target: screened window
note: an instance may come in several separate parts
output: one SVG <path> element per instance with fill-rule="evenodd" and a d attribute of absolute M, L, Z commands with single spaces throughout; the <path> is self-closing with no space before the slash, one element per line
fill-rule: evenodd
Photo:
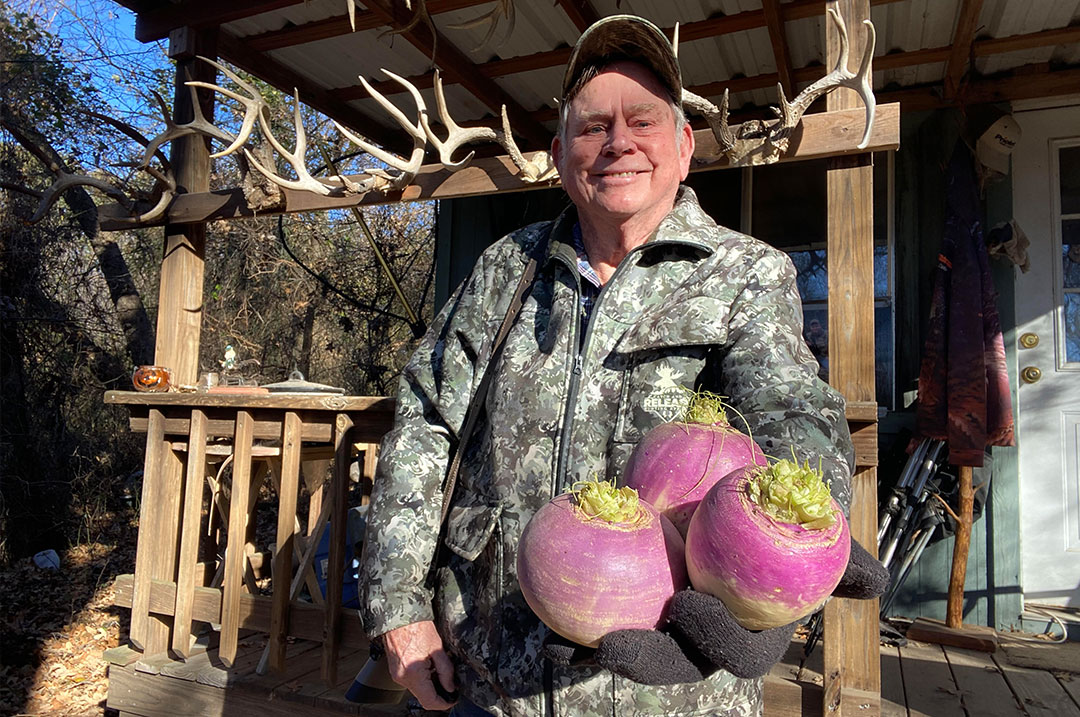
<path fill-rule="evenodd" d="M 797 284 L 803 304 L 804 338 L 821 366 L 820 375 L 828 381 L 829 363 L 828 349 L 827 198 L 824 160 L 762 167 L 745 170 L 743 189 L 744 207 L 749 205 L 750 211 L 743 213 L 743 231 L 786 251 L 797 269 Z M 881 407 L 893 408 L 895 390 L 894 305 L 891 198 L 892 194 L 892 153 L 877 153 L 874 158 L 874 256 L 876 400 Z M 1075 296 L 1080 308 L 1080 293 Z"/>

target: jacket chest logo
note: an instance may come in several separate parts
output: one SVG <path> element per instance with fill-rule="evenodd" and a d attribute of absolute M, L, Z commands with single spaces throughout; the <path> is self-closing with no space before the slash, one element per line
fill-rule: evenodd
<path fill-rule="evenodd" d="M 683 374 L 675 368 L 668 366 L 661 366 L 656 370 L 652 384 L 652 390 L 643 398 L 642 407 L 646 412 L 657 416 L 664 422 L 670 422 L 680 419 L 685 411 L 690 394 L 678 379 L 682 378 Z"/>

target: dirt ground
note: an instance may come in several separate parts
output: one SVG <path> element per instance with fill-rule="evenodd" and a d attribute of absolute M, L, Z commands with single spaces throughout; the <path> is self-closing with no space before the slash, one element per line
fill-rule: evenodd
<path fill-rule="evenodd" d="M 119 574 L 133 572 L 135 557 L 135 528 L 131 521 L 117 520 L 100 537 L 59 552 L 61 566 L 56 570 L 38 568 L 30 557 L 16 561 L 7 569 L 0 570 L 0 715 L 92 715 L 117 714 L 104 708 L 107 693 L 106 668 L 101 652 L 127 642 L 129 611 L 112 607 L 114 578 Z"/>

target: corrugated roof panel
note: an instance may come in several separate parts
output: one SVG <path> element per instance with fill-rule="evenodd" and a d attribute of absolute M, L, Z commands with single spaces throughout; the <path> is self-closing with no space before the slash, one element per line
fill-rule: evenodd
<path fill-rule="evenodd" d="M 308 0 L 301 3 L 241 19 L 221 26 L 229 33 L 240 37 L 244 37 L 281 29 L 289 25 L 300 25 L 348 13 L 345 0 Z"/>
<path fill-rule="evenodd" d="M 491 40 L 483 43 L 490 26 L 484 23 L 457 30 L 450 25 L 468 23 L 500 7 L 496 1 L 433 16 L 440 35 L 476 63 L 527 56 L 574 44 L 580 33 L 555 0 L 532 2 L 517 0 L 512 34 L 506 17 L 498 16 Z M 269 55 L 319 85 L 328 88 L 355 86 L 357 75 L 381 81 L 380 66 L 408 76 L 430 73 L 430 60 L 403 37 L 381 37 L 378 29 L 271 51 Z M 691 87 L 777 72 L 768 30 L 763 25 L 749 31 L 681 43 L 680 54 L 685 83 Z M 874 5 L 870 12 L 878 32 L 876 56 L 930 49 L 948 50 L 954 36 L 962 0 L 904 0 Z M 1080 0 L 984 0 L 978 22 L 977 38 L 1003 38 L 1080 24 Z M 621 13 L 640 14 L 664 28 L 720 16 L 761 12 L 761 0 L 591 0 L 599 16 Z M 347 0 L 312 0 L 229 23 L 224 29 L 241 37 L 344 15 Z M 825 62 L 826 32 L 834 32 L 823 12 L 814 16 L 785 23 L 784 31 L 793 70 Z M 530 112 L 550 106 L 558 90 L 562 67 L 553 67 L 494 79 L 498 85 Z M 978 58 L 975 67 L 980 74 L 989 75 L 1031 64 L 1080 64 L 1080 42 Z M 875 72 L 875 88 L 935 84 L 942 81 L 945 65 L 941 61 Z M 462 123 L 495 113 L 461 87 L 448 85 L 447 95 L 454 117 Z M 732 95 L 732 111 L 750 105 L 762 107 L 777 104 L 776 88 L 772 85 Z M 389 121 L 370 99 L 350 103 L 377 116 L 381 125 Z M 713 93 L 709 99 L 719 103 L 720 93 Z"/>
<path fill-rule="evenodd" d="M 514 11 L 514 22 L 512 27 L 506 15 L 499 13 L 490 20 L 475 22 L 500 6 L 494 3 L 482 5 L 472 8 L 435 15 L 435 23 L 441 35 L 474 62 L 481 63 L 494 59 L 526 56 L 547 50 L 559 44 L 576 39 L 578 33 L 568 17 L 558 7 L 551 7 L 549 3 L 516 3 Z M 495 26 L 491 36 L 485 43 L 485 37 L 492 28 L 492 21 Z"/>
<path fill-rule="evenodd" d="M 1035 2 L 1020 5 L 1002 0 L 992 0 L 984 10 L 981 20 L 984 24 L 978 33 L 978 37 L 1001 38 L 1034 33 L 1049 29 L 1066 27 L 1074 20 L 1080 18 L 1080 0 L 1063 0 Z M 975 67 L 981 74 L 991 75 L 1025 65 L 1049 62 L 1055 59 L 1055 55 L 1067 57 L 1070 48 L 1062 46 L 1047 46 L 1025 50 L 978 58 Z M 1076 49 L 1075 42 L 1072 49 Z"/>
<path fill-rule="evenodd" d="M 515 75 L 511 78 L 496 78 L 496 82 L 510 95 L 529 111 L 533 111 L 547 107 L 556 107 L 554 99 L 560 94 L 564 68 L 560 67 L 545 68 Z"/>

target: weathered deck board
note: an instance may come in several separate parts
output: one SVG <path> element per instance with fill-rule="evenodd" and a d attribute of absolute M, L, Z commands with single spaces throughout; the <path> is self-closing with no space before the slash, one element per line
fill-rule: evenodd
<path fill-rule="evenodd" d="M 1080 675 L 1065 674 L 1058 676 L 1058 680 L 1074 702 L 1080 705 Z"/>
<path fill-rule="evenodd" d="M 882 645 L 880 649 L 881 661 L 881 717 L 907 717 L 908 713 L 904 693 L 904 685 L 901 672 L 900 659 L 900 649 L 894 646 Z"/>
<path fill-rule="evenodd" d="M 1006 680 L 1030 717 L 1080 717 L 1080 709 L 1059 681 L 1050 672 L 1012 665 L 1004 660 L 995 658 L 995 662 L 1002 671 Z"/>
<path fill-rule="evenodd" d="M 164 654 L 142 657 L 138 668 L 131 660 L 131 652 L 109 652 L 120 664 L 110 663 L 108 705 L 124 714 L 159 717 L 217 714 L 257 714 L 261 717 L 294 717 L 298 714 L 311 715 L 358 714 L 399 717 L 405 714 L 405 702 L 395 705 L 358 705 L 345 701 L 344 694 L 366 658 L 366 649 L 343 647 L 338 665 L 338 680 L 329 688 L 321 677 L 322 648 L 318 641 L 294 640 L 287 644 L 285 671 L 259 675 L 253 670 L 267 638 L 262 635 L 242 636 L 234 668 L 224 668 L 215 647 L 186 661 L 169 661 Z M 880 704 L 882 717 L 1079 717 L 1080 676 L 1014 666 L 1000 653 L 993 655 L 912 642 L 902 648 L 881 646 L 882 690 Z M 821 649 L 803 659 L 803 642 L 796 640 L 766 678 L 765 717 L 822 717 Z"/>
<path fill-rule="evenodd" d="M 947 646 L 944 651 L 950 665 L 954 679 L 961 693 L 961 699 L 969 715 L 983 717 L 1003 717 L 1017 715 L 1019 706 L 1014 696 L 990 654 L 983 652 Z"/>
<path fill-rule="evenodd" d="M 901 657 L 900 661 L 906 698 L 910 717 L 966 717 L 959 694 L 943 650 L 940 646 L 923 644 L 911 642 L 901 650 Z"/>

